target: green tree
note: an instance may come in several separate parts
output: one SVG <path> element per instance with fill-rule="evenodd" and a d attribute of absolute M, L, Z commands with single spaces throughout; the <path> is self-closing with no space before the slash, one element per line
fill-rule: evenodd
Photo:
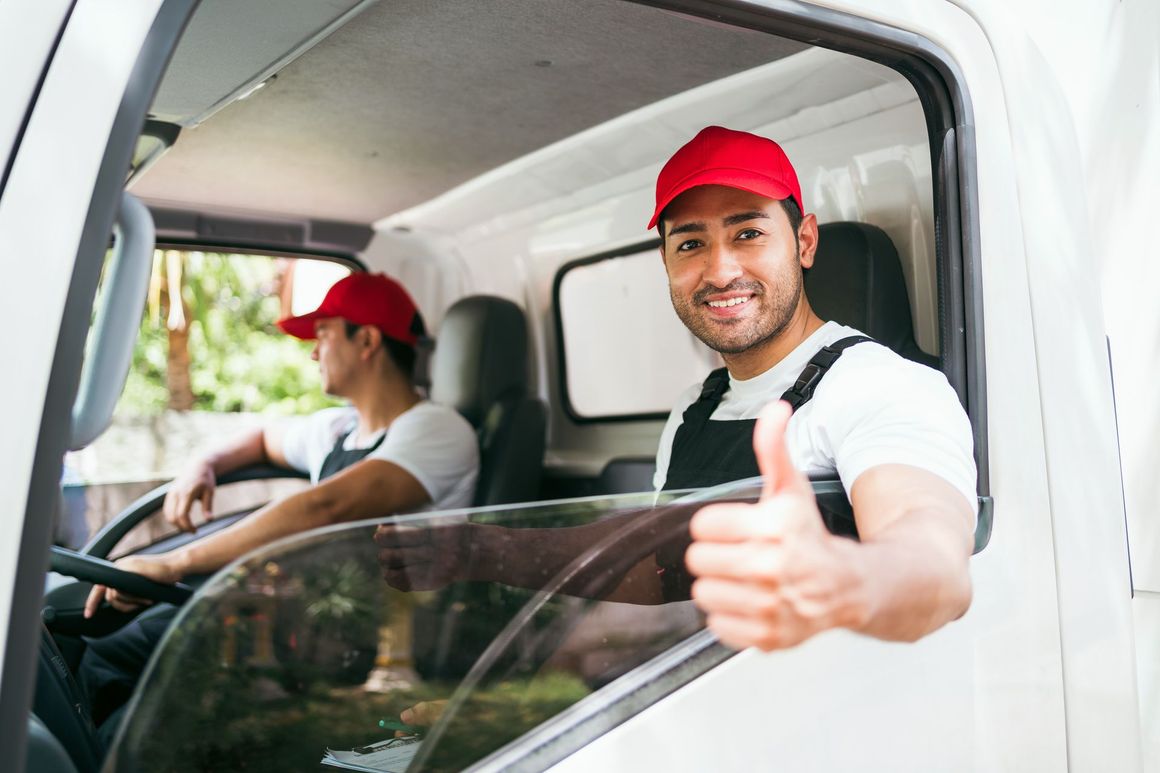
<path fill-rule="evenodd" d="M 119 409 L 124 414 L 140 416 L 156 415 L 166 409 L 293 414 L 310 412 L 337 403 L 323 394 L 317 366 L 310 358 L 311 344 L 283 334 L 274 324 L 282 314 L 281 288 L 291 260 L 264 256 L 195 252 L 157 251 L 149 297 L 134 353 L 132 365 Z"/>

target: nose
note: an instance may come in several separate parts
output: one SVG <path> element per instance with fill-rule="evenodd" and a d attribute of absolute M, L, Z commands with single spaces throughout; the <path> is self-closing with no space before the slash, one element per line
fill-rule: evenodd
<path fill-rule="evenodd" d="M 319 361 L 319 343 L 316 338 L 315 344 L 312 349 L 310 357 L 314 361 Z"/>
<path fill-rule="evenodd" d="M 711 286 L 719 288 L 727 287 L 730 283 L 742 276 L 743 270 L 737 255 L 728 243 L 715 242 L 709 245 L 705 253 L 705 261 L 702 274 L 702 281 Z"/>

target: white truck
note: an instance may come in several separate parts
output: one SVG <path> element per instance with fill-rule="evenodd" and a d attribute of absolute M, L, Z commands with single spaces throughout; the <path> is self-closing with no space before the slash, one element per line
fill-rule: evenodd
<path fill-rule="evenodd" d="M 0 724 L 7 770 L 308 769 L 373 755 L 403 702 L 449 697 L 451 706 L 411 761 L 411 769 L 1147 771 L 1160 769 L 1160 542 L 1152 505 L 1160 494 L 1158 371 L 1160 250 L 1144 228 L 1160 199 L 1160 5 L 1152 1 L 796 0 L 496 0 L 185 1 L 7 0 L 0 4 L 0 318 L 9 338 L 0 402 Z M 944 371 L 968 411 L 975 432 L 980 512 L 968 615 L 914 644 L 889 644 L 837 630 L 775 654 L 725 652 L 686 603 L 647 609 L 502 588 L 402 594 L 375 581 L 365 610 L 371 637 L 352 644 L 353 619 L 311 603 L 321 568 L 347 565 L 362 589 L 373 566 L 363 523 L 287 540 L 206 579 L 160 647 L 110 748 L 92 738 L 83 710 L 52 717 L 38 657 L 66 683 L 85 629 L 76 607 L 84 582 L 45 585 L 64 454 L 100 436 L 123 384 L 155 247 L 321 258 L 402 278 L 439 339 L 462 298 L 504 298 L 522 311 L 528 344 L 520 397 L 543 417 L 534 461 L 506 470 L 533 492 L 424 522 L 435 530 L 466 518 L 527 526 L 575 524 L 649 504 L 648 468 L 669 402 L 713 362 L 673 318 L 647 217 L 659 164 L 702 126 L 717 123 L 781 141 L 800 173 L 806 205 L 822 222 L 822 256 L 864 284 L 838 293 L 825 269 L 808 280 L 836 318 L 902 320 L 917 356 Z M 119 538 L 158 509 L 156 495 L 130 508 L 77 554 L 55 553 L 51 568 L 84 580 L 126 580 L 106 573 Z M 448 357 L 479 349 L 476 337 L 456 348 L 450 332 L 432 374 L 433 399 Z M 370 656 L 379 680 L 334 671 Z M 883 262 L 897 282 L 890 295 L 872 281 Z M 629 539 L 598 547 L 607 556 L 643 548 Z"/>

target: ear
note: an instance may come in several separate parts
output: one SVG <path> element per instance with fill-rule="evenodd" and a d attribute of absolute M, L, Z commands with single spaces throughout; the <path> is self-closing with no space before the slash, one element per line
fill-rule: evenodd
<path fill-rule="evenodd" d="M 360 353 L 362 359 L 367 360 L 379 349 L 383 347 L 382 337 L 382 332 L 376 327 L 369 325 L 360 328 L 359 335 L 364 337 L 364 344 Z"/>
<path fill-rule="evenodd" d="M 801 267 L 807 269 L 813 266 L 818 242 L 818 228 L 815 214 L 805 214 L 798 228 L 798 239 Z"/>

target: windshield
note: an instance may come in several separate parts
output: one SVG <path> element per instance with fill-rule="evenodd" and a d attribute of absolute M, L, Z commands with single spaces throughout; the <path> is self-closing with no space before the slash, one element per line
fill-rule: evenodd
<path fill-rule="evenodd" d="M 106 769 L 121 771 L 314 770 L 324 764 L 374 770 L 459 770 L 483 758 L 703 629 L 703 619 L 689 599 L 689 579 L 682 565 L 689 518 L 705 499 L 756 499 L 754 486 L 736 484 L 691 496 L 640 494 L 362 522 L 276 543 L 215 576 L 182 611 L 142 683 Z"/>

